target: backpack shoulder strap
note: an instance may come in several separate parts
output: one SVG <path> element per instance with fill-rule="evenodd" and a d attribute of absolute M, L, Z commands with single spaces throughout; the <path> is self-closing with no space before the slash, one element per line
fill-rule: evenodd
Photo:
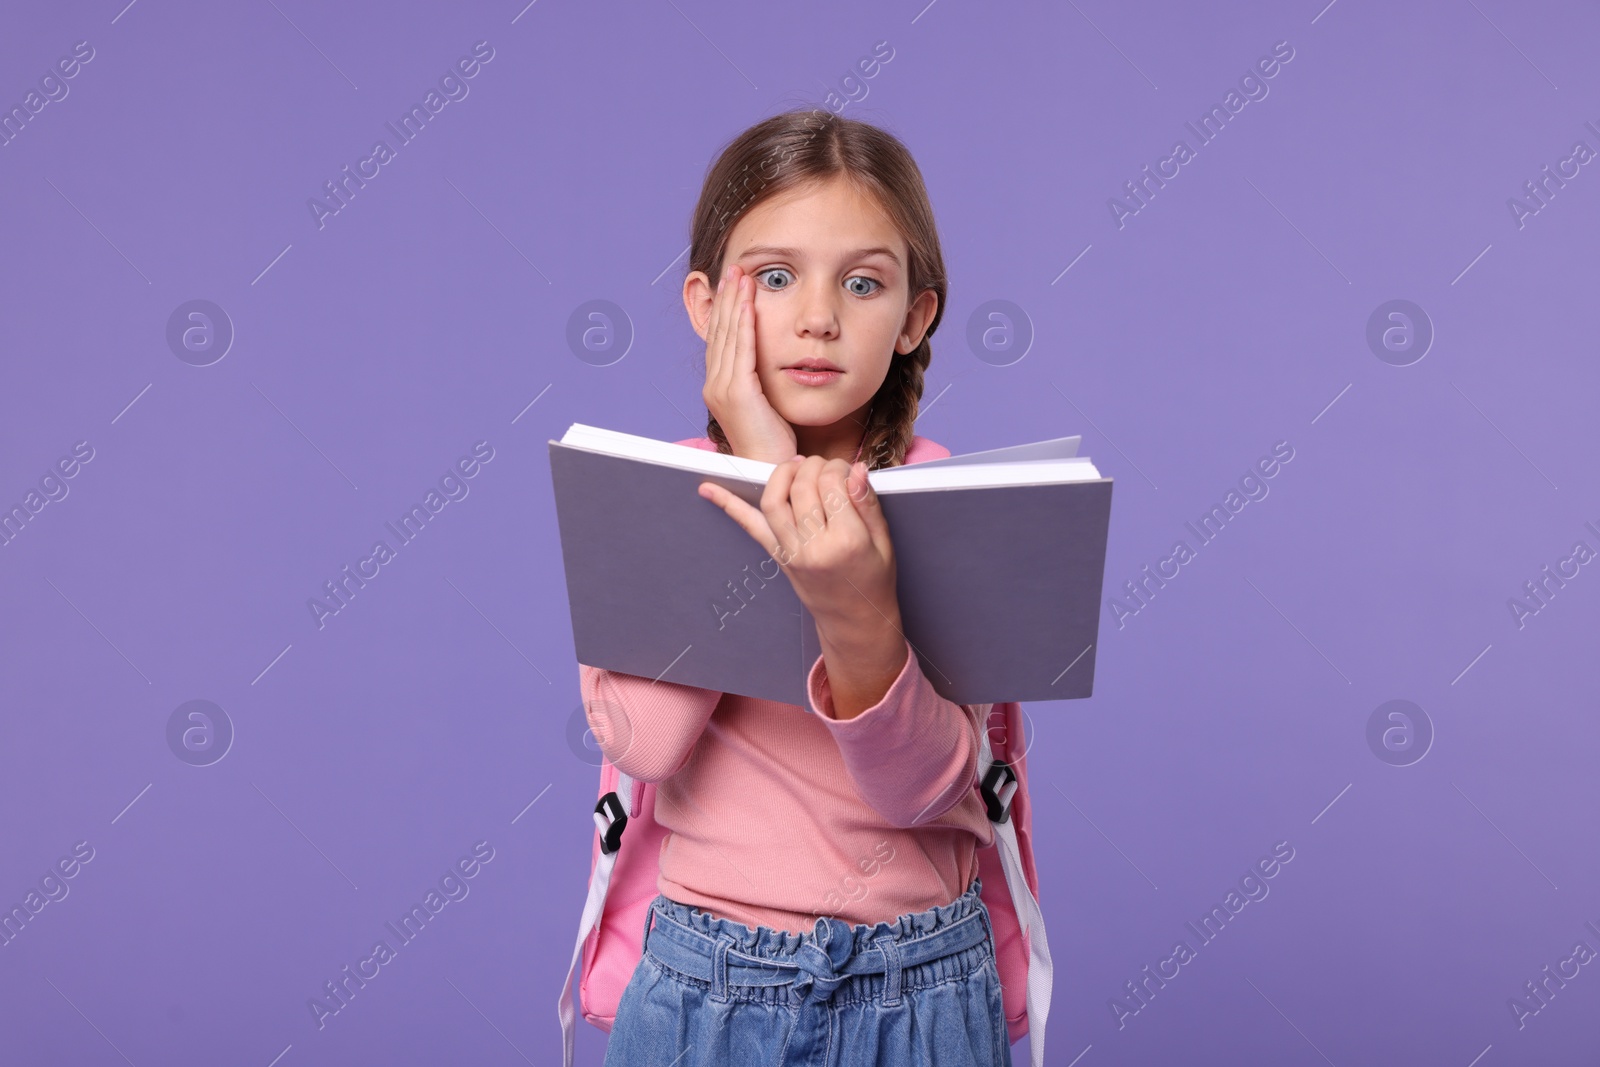
<path fill-rule="evenodd" d="M 1026 997 L 1032 1067 L 1043 1067 L 1046 1027 L 1053 983 L 1053 968 L 1041 909 L 1026 877 L 1014 822 L 1010 818 L 1011 801 L 1021 784 L 1009 762 L 993 756 L 987 730 L 979 730 L 979 789 L 987 806 L 1014 910 L 1029 947 L 1029 960 Z M 1021 738 L 1020 722 L 1014 732 L 1010 727 L 1011 709 L 1007 707 L 1008 719 L 1006 737 L 1008 749 L 1013 737 Z"/>
<path fill-rule="evenodd" d="M 591 876 L 587 898 L 581 917 L 573 956 L 561 991 L 558 1008 L 563 1038 L 563 1067 L 573 1067 L 575 1012 L 570 991 L 574 972 L 582 955 L 584 945 L 590 934 L 599 923 L 609 889 L 622 833 L 633 805 L 634 779 L 617 769 L 616 789 L 601 796 L 595 808 L 594 822 L 600 835 L 600 853 Z"/>

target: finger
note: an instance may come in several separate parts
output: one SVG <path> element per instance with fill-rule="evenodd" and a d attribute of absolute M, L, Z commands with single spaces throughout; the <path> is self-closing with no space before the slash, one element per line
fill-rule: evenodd
<path fill-rule="evenodd" d="M 755 281 L 753 276 L 741 273 L 735 288 L 737 305 L 737 322 L 734 339 L 735 374 L 740 381 L 746 380 L 756 375 L 755 298 Z"/>
<path fill-rule="evenodd" d="M 773 556 L 780 565 L 787 565 L 801 546 L 796 533 L 793 510 L 790 503 L 793 482 L 801 462 L 791 460 L 777 465 L 769 478 L 761 500 L 761 510 L 775 538 L 774 544 L 766 547 L 779 549 Z"/>
<path fill-rule="evenodd" d="M 888 555 L 892 548 L 889 526 L 881 506 L 881 502 L 868 477 L 866 463 L 852 464 L 848 491 L 855 513 L 866 528 L 874 544 L 882 555 Z"/>
<path fill-rule="evenodd" d="M 798 467 L 788 496 L 793 512 L 797 540 L 800 545 L 825 532 L 830 520 L 822 504 L 818 482 L 819 474 L 835 461 L 828 461 L 819 456 L 809 456 L 795 466 Z"/>
<path fill-rule="evenodd" d="M 829 508 L 822 506 L 822 491 L 818 479 L 825 470 L 835 466 L 843 466 L 843 459 L 823 459 L 819 456 L 806 456 L 795 476 L 795 484 L 789 491 L 789 500 L 795 511 L 795 533 L 802 543 L 826 532 L 830 521 Z"/>
<path fill-rule="evenodd" d="M 698 487 L 698 495 L 720 507 L 753 538 L 762 549 L 770 553 L 776 541 L 764 514 L 724 487 L 712 482 L 702 482 Z"/>
<path fill-rule="evenodd" d="M 720 393 L 725 391 L 728 369 L 726 355 L 726 339 L 728 332 L 730 298 L 728 279 L 730 267 L 725 267 L 718 281 L 717 291 L 713 301 L 712 326 L 708 339 L 708 350 L 713 367 L 708 369 L 708 378 L 712 383 L 714 391 Z"/>
<path fill-rule="evenodd" d="M 718 387 L 724 396 L 728 395 L 739 379 L 740 369 L 738 365 L 739 312 L 740 308 L 739 291 L 739 281 L 742 273 L 736 265 L 730 263 L 719 300 L 722 327 L 717 338 L 719 361 Z"/>
<path fill-rule="evenodd" d="M 819 474 L 817 484 L 821 510 L 826 514 L 828 526 L 849 529 L 865 535 L 866 531 L 851 500 L 849 482 L 853 474 L 854 466 L 842 460 L 835 459 L 828 461 Z"/>
<path fill-rule="evenodd" d="M 740 287 L 745 273 L 734 263 L 724 285 L 723 302 L 724 327 L 719 343 L 721 358 L 722 385 L 725 391 L 733 389 L 741 379 L 742 369 L 739 364 L 738 352 L 741 308 Z"/>

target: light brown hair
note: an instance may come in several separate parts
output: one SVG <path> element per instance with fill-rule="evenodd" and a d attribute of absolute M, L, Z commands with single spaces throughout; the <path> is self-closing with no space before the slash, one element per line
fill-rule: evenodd
<path fill-rule="evenodd" d="M 767 199 L 808 184 L 842 176 L 876 199 L 908 244 L 908 303 L 926 289 L 937 294 L 937 309 L 916 349 L 907 354 L 893 353 L 887 376 L 870 403 L 861 455 L 869 470 L 901 465 L 911 443 L 927 366 L 931 360 L 931 338 L 944 314 L 947 280 L 931 204 L 919 169 L 903 142 L 879 127 L 818 109 L 781 112 L 748 128 L 725 147 L 709 169 L 693 214 L 688 272 L 703 271 L 709 278 L 719 278 L 730 232 L 742 213 Z M 708 411 L 707 435 L 723 454 L 732 452 L 722 428 Z"/>

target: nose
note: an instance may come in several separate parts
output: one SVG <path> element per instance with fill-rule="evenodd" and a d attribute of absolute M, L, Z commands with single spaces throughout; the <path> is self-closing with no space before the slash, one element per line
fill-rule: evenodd
<path fill-rule="evenodd" d="M 837 294 L 822 282 L 813 283 L 807 282 L 801 290 L 796 322 L 796 331 L 800 336 L 828 339 L 834 338 L 838 334 Z"/>

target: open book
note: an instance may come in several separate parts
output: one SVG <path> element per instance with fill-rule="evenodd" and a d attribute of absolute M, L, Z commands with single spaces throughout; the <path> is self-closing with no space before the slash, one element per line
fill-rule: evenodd
<path fill-rule="evenodd" d="M 701 481 L 716 482 L 756 507 L 775 465 L 574 423 L 561 440 L 548 443 L 577 660 L 593 667 L 808 707 L 805 677 L 821 652 L 814 622 L 778 565 L 731 516 L 696 493 Z M 1112 486 L 1086 457 L 1078 457 L 1076 435 L 868 472 L 893 539 L 903 630 L 935 691 L 959 704 L 1066 699 L 1091 696 Z"/>

